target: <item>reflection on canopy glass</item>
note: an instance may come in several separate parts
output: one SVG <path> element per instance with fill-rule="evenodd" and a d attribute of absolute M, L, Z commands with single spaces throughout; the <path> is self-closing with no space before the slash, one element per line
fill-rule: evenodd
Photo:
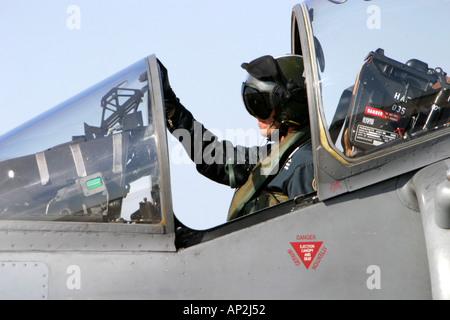
<path fill-rule="evenodd" d="M 149 89 L 146 63 L 144 59 L 58 106 L 14 131 L 0 138 L 0 220 L 47 220 L 103 222 L 128 222 L 161 223 L 163 219 L 161 214 L 160 195 L 160 180 L 153 119 L 149 106 Z"/>

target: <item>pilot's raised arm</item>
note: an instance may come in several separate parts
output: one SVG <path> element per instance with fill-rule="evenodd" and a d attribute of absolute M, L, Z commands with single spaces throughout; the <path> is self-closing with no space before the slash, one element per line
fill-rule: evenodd
<path fill-rule="evenodd" d="M 170 86 L 167 69 L 160 62 L 163 84 L 167 123 L 168 129 L 181 143 L 196 166 L 198 172 L 214 181 L 235 188 L 252 190 L 251 200 L 252 205 L 246 204 L 247 209 L 235 214 L 232 218 L 252 212 L 259 209 L 285 201 L 299 195 L 309 194 L 315 192 L 311 145 L 309 132 L 308 109 L 306 99 L 306 88 L 303 76 L 303 60 L 301 56 L 287 55 L 277 58 L 265 56 L 241 66 L 250 73 L 242 86 L 242 93 L 245 106 L 248 112 L 257 119 L 260 133 L 273 142 L 263 147 L 252 147 L 234 146 L 230 141 L 221 141 L 194 118 L 192 114 L 183 106 Z M 262 171 L 260 161 L 272 158 L 270 173 Z"/>
<path fill-rule="evenodd" d="M 195 164 L 198 172 L 216 182 L 227 185 L 234 188 L 243 185 L 246 181 L 253 167 L 259 159 L 258 155 L 259 151 L 258 147 L 247 148 L 240 146 L 235 146 L 229 141 L 221 141 L 212 133 L 203 126 L 200 122 L 196 121 L 192 114 L 182 105 L 169 84 L 167 69 L 160 63 L 162 74 L 164 90 L 164 101 L 166 110 L 167 126 L 169 130 L 182 144 L 188 155 Z"/>

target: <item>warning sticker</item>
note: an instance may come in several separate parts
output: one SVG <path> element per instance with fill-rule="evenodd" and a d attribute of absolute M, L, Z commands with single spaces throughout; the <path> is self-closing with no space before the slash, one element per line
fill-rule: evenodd
<path fill-rule="evenodd" d="M 326 251 L 326 247 L 323 245 L 323 241 L 302 241 L 300 242 L 290 242 L 292 249 L 289 249 L 288 252 L 292 259 L 294 263 L 298 266 L 302 263 L 308 270 L 310 267 L 313 263 L 312 269 L 316 269 Z M 297 236 L 297 240 L 300 239 L 305 239 L 305 236 Z M 307 235 L 311 238 L 315 240 L 315 235 Z"/>
<path fill-rule="evenodd" d="M 375 108 L 367 106 L 366 105 L 365 114 L 381 118 L 385 119 L 389 119 L 390 121 L 399 122 L 400 120 L 400 115 L 395 113 L 385 111 Z"/>
<path fill-rule="evenodd" d="M 362 125 L 358 125 L 357 130 L 355 136 L 356 141 L 376 146 L 382 145 L 383 144 L 395 140 L 400 136 L 398 134 L 380 129 L 370 127 Z"/>

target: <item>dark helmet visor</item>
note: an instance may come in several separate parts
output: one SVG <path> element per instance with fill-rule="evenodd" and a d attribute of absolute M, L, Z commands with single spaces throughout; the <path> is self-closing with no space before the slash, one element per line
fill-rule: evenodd
<path fill-rule="evenodd" d="M 265 92 L 261 92 L 254 88 L 243 84 L 242 90 L 243 100 L 246 108 L 249 113 L 256 118 L 264 120 L 270 117 L 273 109 L 270 102 L 270 94 Z"/>

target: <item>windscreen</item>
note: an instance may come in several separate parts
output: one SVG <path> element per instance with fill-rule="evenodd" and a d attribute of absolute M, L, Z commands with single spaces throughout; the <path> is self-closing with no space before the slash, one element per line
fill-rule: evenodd
<path fill-rule="evenodd" d="M 87 90 L 59 105 L 42 115 L 0 138 L 0 220 L 35 220 L 125 223 L 147 223 L 158 224 L 162 222 L 160 195 L 160 179 L 155 128 L 150 106 L 148 73 L 145 58 Z"/>
<path fill-rule="evenodd" d="M 329 144 L 346 156 L 352 158 L 360 157 L 428 135 L 448 132 L 450 117 L 450 82 L 447 74 L 450 70 L 449 45 L 444 33 L 449 27 L 450 0 L 414 0 L 326 1 L 306 1 L 312 23 L 317 59 L 317 67 L 323 104 L 322 116 L 323 126 L 329 130 L 328 135 Z"/>

